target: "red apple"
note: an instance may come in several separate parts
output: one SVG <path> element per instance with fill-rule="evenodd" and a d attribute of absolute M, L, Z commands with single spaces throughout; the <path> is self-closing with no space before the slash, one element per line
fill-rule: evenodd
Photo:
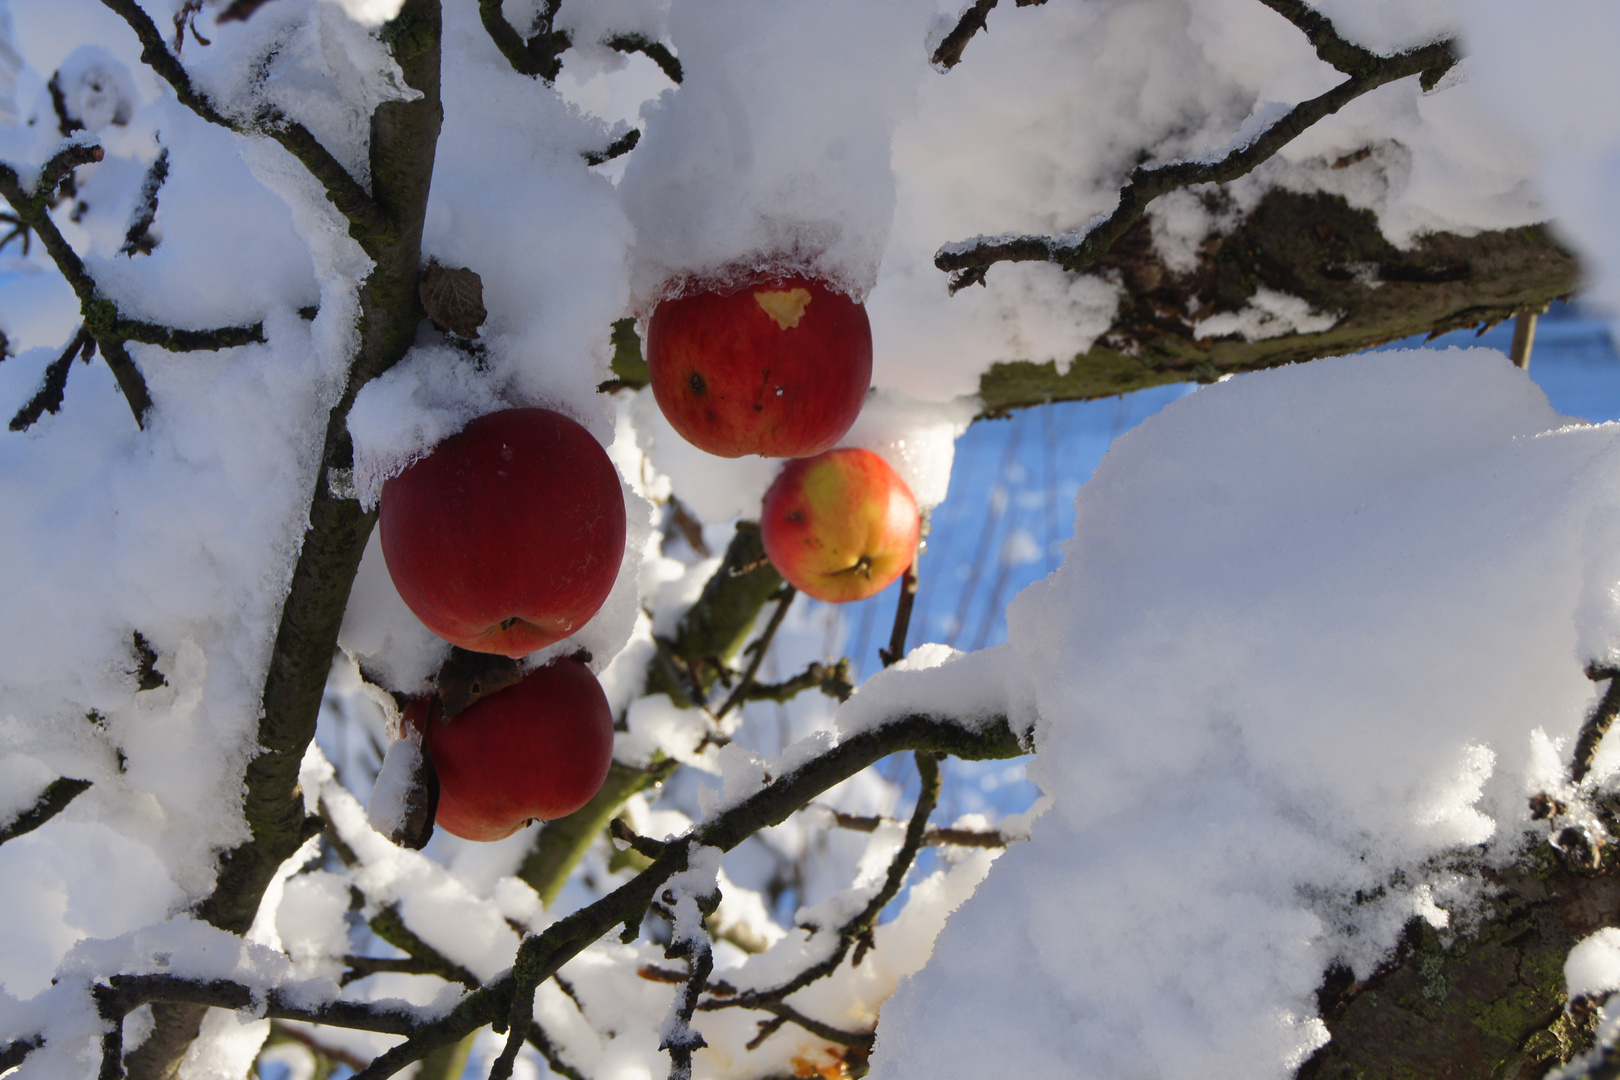
<path fill-rule="evenodd" d="M 596 677 L 578 660 L 560 658 L 526 675 L 519 683 L 474 702 L 448 722 L 442 720 L 438 697 L 420 698 L 408 705 L 404 720 L 424 733 L 425 748 L 438 776 L 439 794 L 435 823 L 451 833 L 468 840 L 493 841 L 510 835 L 532 819 L 551 820 L 578 810 L 600 790 L 612 761 L 613 729 L 611 710 Z"/>
<path fill-rule="evenodd" d="M 549 409 L 522 407 L 480 417 L 383 485 L 378 528 L 391 579 L 408 606 L 431 631 L 463 649 L 519 657 L 568 636 L 596 614 L 615 582 L 625 549 L 626 522 L 620 478 L 601 445 L 578 423 Z"/>
<path fill-rule="evenodd" d="M 659 304 L 648 325 L 647 356 L 651 384 L 658 406 L 675 430 L 696 447 L 718 456 L 808 457 L 831 448 L 852 426 L 870 386 L 872 358 L 870 325 L 862 305 L 816 281 L 800 277 L 783 277 L 728 292 L 702 290 Z"/>
<path fill-rule="evenodd" d="M 789 461 L 765 494 L 761 524 L 763 544 L 771 561 L 787 581 L 814 598 L 835 603 L 859 600 L 876 594 L 901 575 L 914 559 L 921 525 L 916 501 L 903 479 L 880 456 L 863 449 L 843 447 L 812 458 Z"/>

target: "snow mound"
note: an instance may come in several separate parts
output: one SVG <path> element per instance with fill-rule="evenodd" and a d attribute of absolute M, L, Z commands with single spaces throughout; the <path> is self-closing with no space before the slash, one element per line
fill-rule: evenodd
<path fill-rule="evenodd" d="M 1528 796 L 1557 783 L 1593 691 L 1582 667 L 1616 640 L 1614 549 L 1620 546 L 1620 426 L 1568 425 L 1499 353 L 1479 349 L 1375 353 L 1243 376 L 1182 399 L 1117 442 L 1077 500 L 1077 531 L 1061 568 L 1012 603 L 1007 678 L 1016 717 L 1036 720 L 1036 777 L 1054 804 L 945 929 L 931 964 L 885 1008 L 874 1078 L 1014 1072 L 1021 1077 L 1285 1077 L 1327 1037 L 1313 995 L 1331 962 L 1368 975 L 1411 917 L 1443 925 L 1469 901 L 1430 861 L 1441 853 L 1484 845 L 1483 858 L 1509 854 L 1529 824 Z"/>

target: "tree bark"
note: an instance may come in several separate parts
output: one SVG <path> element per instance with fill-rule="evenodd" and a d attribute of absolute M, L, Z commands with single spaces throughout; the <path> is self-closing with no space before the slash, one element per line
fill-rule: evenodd
<path fill-rule="evenodd" d="M 1339 196 L 1273 190 L 1229 233 L 1206 242 L 1193 271 L 1177 274 L 1154 252 L 1148 218 L 1137 221 L 1090 270 L 1119 281 L 1125 292 L 1109 332 L 1060 374 L 1054 363 L 998 362 L 981 376 L 979 391 L 987 417 L 1051 401 L 1095 399 L 1174 382 L 1212 382 L 1225 375 L 1357 351 L 1400 338 L 1498 322 L 1574 292 L 1580 284 L 1579 265 L 1542 225 L 1464 236 L 1446 233 L 1428 235 L 1407 251 L 1385 240 L 1371 211 L 1353 209 Z M 1215 314 L 1241 311 L 1261 288 L 1305 299 L 1314 311 L 1339 315 L 1331 329 L 1248 341 L 1240 337 L 1198 338 L 1195 324 Z"/>

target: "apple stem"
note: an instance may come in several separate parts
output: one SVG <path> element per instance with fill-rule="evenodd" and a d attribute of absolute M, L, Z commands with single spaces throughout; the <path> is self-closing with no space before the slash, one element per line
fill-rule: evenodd
<path fill-rule="evenodd" d="M 728 712 L 741 703 L 751 686 L 775 635 L 797 593 L 796 588 L 789 584 L 783 584 L 778 605 L 765 629 L 758 639 L 746 648 L 753 654 L 741 679 L 715 715 L 717 721 L 726 716 Z"/>

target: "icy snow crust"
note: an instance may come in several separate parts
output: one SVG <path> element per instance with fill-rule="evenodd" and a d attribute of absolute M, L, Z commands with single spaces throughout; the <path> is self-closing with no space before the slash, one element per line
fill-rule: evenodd
<path fill-rule="evenodd" d="M 1022 593 L 1009 608 L 1008 683 L 1016 717 L 1035 721 L 1036 777 L 1053 805 L 943 932 L 932 964 L 885 1009 L 873 1076 L 984 1075 L 1007 1066 L 1011 1046 L 1020 1077 L 1286 1077 L 1326 1036 L 1313 1004 L 1324 969 L 1339 960 L 1366 977 L 1413 915 L 1442 925 L 1470 899 L 1429 860 L 1455 850 L 1510 855 L 1528 824 L 1528 795 L 1561 789 L 1562 764 L 1594 693 L 1582 667 L 1606 655 L 1620 629 L 1614 585 L 1620 570 L 1620 427 L 1565 424 L 1530 381 L 1492 350 L 1366 354 L 1239 377 L 1180 400 L 1117 441 L 1077 499 L 1077 530 L 1058 572 Z M 1598 986 L 1596 943 L 1572 959 L 1571 988 Z M 1383 888 L 1383 899 L 1353 905 L 1350 896 Z"/>

